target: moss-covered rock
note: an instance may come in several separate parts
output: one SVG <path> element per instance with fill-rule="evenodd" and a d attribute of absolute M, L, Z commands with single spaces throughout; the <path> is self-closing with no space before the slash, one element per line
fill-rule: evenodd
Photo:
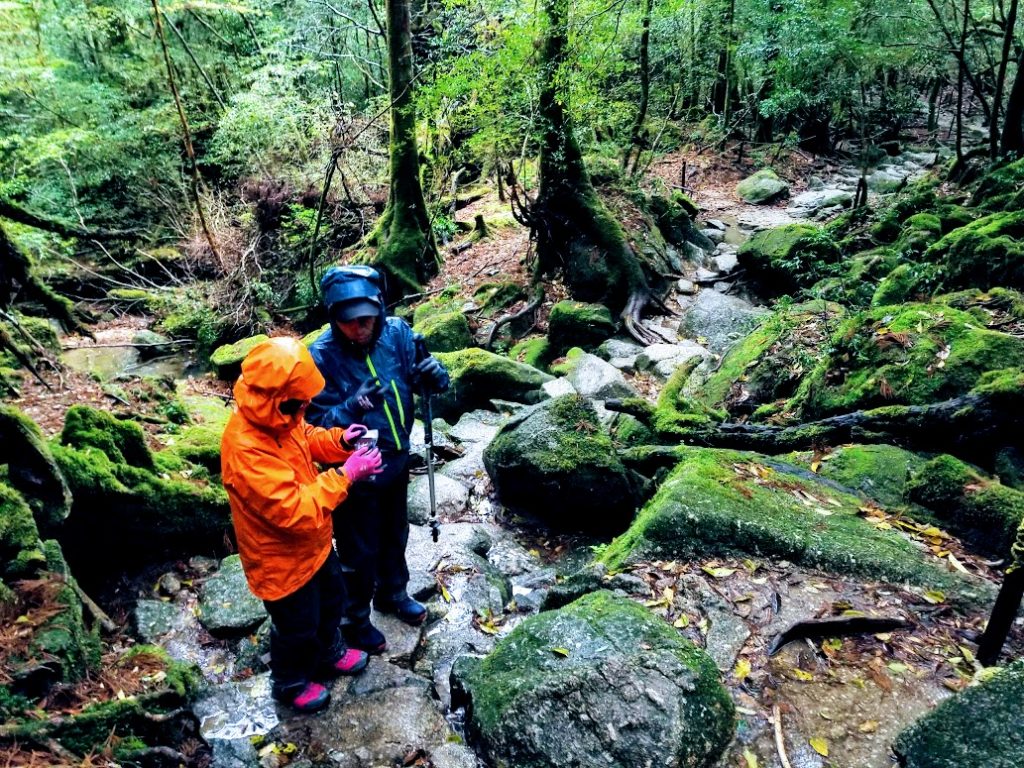
<path fill-rule="evenodd" d="M 469 730 L 494 766 L 522 768 L 560 768 L 571 765 L 637 766 L 659 764 L 704 768 L 715 763 L 730 740 L 734 726 L 734 707 L 710 657 L 639 605 L 604 591 L 590 594 L 558 610 L 544 612 L 523 622 L 484 659 L 460 661 L 453 674 L 469 702 Z"/>
<path fill-rule="evenodd" d="M 219 378 L 229 381 L 234 381 L 240 375 L 242 362 L 246 356 L 253 348 L 269 339 L 266 334 L 257 334 L 257 335 L 245 338 L 231 344 L 223 345 L 214 350 L 210 357 L 210 364 L 215 370 Z"/>
<path fill-rule="evenodd" d="M 517 362 L 525 364 L 546 372 L 550 364 L 557 356 L 546 337 L 537 337 L 530 339 L 526 339 L 516 344 L 508 353 L 508 357 Z"/>
<path fill-rule="evenodd" d="M 682 245 L 687 242 L 694 242 L 695 238 L 699 234 L 694 224 L 694 220 L 699 210 L 692 200 L 680 193 L 675 193 L 670 197 L 664 197 L 660 195 L 653 195 L 645 201 L 658 230 L 666 241 L 674 245 Z M 703 247 L 699 240 L 698 246 Z"/>
<path fill-rule="evenodd" d="M 827 277 L 817 282 L 810 291 L 815 298 L 838 302 L 851 307 L 864 307 L 869 305 L 880 281 L 901 263 L 902 258 L 897 248 L 884 246 L 858 253 L 837 265 L 835 277 Z"/>
<path fill-rule="evenodd" d="M 1024 157 L 1012 162 L 995 166 L 983 177 L 972 196 L 970 204 L 996 211 L 1020 211 L 1024 205 Z"/>
<path fill-rule="evenodd" d="M 939 265 L 933 286 L 936 291 L 948 291 L 974 287 L 988 289 L 1000 286 L 1024 290 L 1024 210 L 1013 210 L 989 215 L 951 232 L 925 251 L 923 260 Z"/>
<path fill-rule="evenodd" d="M 450 312 L 430 316 L 420 324 L 414 327 L 414 331 L 423 335 L 428 348 L 432 353 L 441 352 L 452 352 L 469 347 L 474 344 L 474 339 L 466 316 L 461 312 Z"/>
<path fill-rule="evenodd" d="M 736 188 L 737 195 L 746 202 L 754 204 L 765 204 L 787 195 L 789 191 L 789 184 L 783 180 L 771 169 L 766 168 L 758 171 L 740 182 Z"/>
<path fill-rule="evenodd" d="M 162 299 L 151 291 L 135 288 L 115 288 L 108 290 L 106 296 L 107 300 L 128 311 L 145 312 L 158 311 L 162 303 Z"/>
<path fill-rule="evenodd" d="M 966 689 L 943 703 L 901 733 L 897 738 L 893 748 L 905 768 L 1018 768 L 1024 764 L 1024 708 L 1020 705 L 1024 697 L 1024 660 L 1019 660 L 1004 669 L 997 671 L 978 685 Z"/>
<path fill-rule="evenodd" d="M 0 483 L 0 578 L 9 583 L 13 580 L 35 577 L 45 566 L 46 559 L 32 511 L 19 492 L 5 483 Z"/>
<path fill-rule="evenodd" d="M 749 277 L 766 291 L 776 294 L 789 294 L 802 287 L 808 287 L 833 273 L 841 257 L 839 249 L 827 231 L 814 225 L 799 223 L 763 231 L 756 234 L 739 248 L 737 255 L 740 266 L 745 269 Z"/>
<path fill-rule="evenodd" d="M 798 305 L 781 307 L 769 316 L 754 330 L 728 352 L 716 369 L 708 377 L 689 383 L 685 392 L 706 407 L 725 410 L 734 415 L 754 413 L 758 408 L 787 399 L 793 395 L 802 379 L 826 354 L 825 341 L 846 313 L 842 307 L 834 303 L 822 301 L 810 301 Z M 666 404 L 659 400 L 659 408 Z"/>
<path fill-rule="evenodd" d="M 908 489 L 911 478 L 926 464 L 927 460 L 909 451 L 891 445 L 845 445 L 821 457 L 812 452 L 804 452 L 791 455 L 790 459 L 795 465 L 811 467 L 822 477 L 864 494 L 884 506 L 897 507 L 905 505 L 908 500 Z"/>
<path fill-rule="evenodd" d="M 138 424 L 117 420 L 108 414 L 83 406 L 73 406 L 68 412 L 60 442 L 51 446 L 55 459 L 70 488 L 74 500 L 72 510 L 59 535 L 72 563 L 86 561 L 101 568 L 148 561 L 172 553 L 190 552 L 219 543 L 230 524 L 226 495 L 219 481 L 204 467 L 193 464 L 170 452 L 150 453 Z"/>
<path fill-rule="evenodd" d="M 428 318 L 434 315 L 443 314 L 459 310 L 458 300 L 459 286 L 451 285 L 436 295 L 416 306 L 413 314 L 412 325 L 420 325 Z"/>
<path fill-rule="evenodd" d="M 1024 492 L 1011 488 L 985 476 L 973 467 L 951 456 L 943 455 L 930 460 L 914 475 L 908 487 L 909 499 L 933 511 L 946 526 L 981 550 L 1001 557 L 1008 555 L 1019 525 L 1024 517 Z"/>
<path fill-rule="evenodd" d="M 556 303 L 551 309 L 548 321 L 548 338 L 555 356 L 563 354 L 572 347 L 578 347 L 589 350 L 594 348 L 614 334 L 616 329 L 611 313 L 606 306 L 566 300 Z"/>
<path fill-rule="evenodd" d="M 902 263 L 898 265 L 879 281 L 871 297 L 870 304 L 876 307 L 894 305 L 916 300 L 926 300 L 928 291 L 925 287 L 933 281 L 937 267 L 931 264 Z"/>
<path fill-rule="evenodd" d="M 622 530 L 632 517 L 638 499 L 631 476 L 616 455 L 610 438 L 604 431 L 593 407 L 579 395 L 565 395 L 522 411 L 507 422 L 484 451 L 484 463 L 505 505 L 544 518 L 559 527 L 602 531 Z"/>
<path fill-rule="evenodd" d="M 803 416 L 812 417 L 887 405 L 914 405 L 940 401 L 967 393 L 977 384 L 984 373 L 1009 366 L 1024 367 L 1024 338 L 983 328 L 972 315 L 938 303 L 877 307 L 857 314 L 841 324 L 831 340 L 831 353 L 819 363 L 801 385 L 790 407 L 799 409 Z"/>
<path fill-rule="evenodd" d="M 613 570 L 640 559 L 723 556 L 730 555 L 772 557 L 840 574 L 939 589 L 971 601 L 990 596 L 992 591 L 974 580 L 948 572 L 942 562 L 894 530 L 880 530 L 863 519 L 858 512 L 863 503 L 859 498 L 826 485 L 811 472 L 757 454 L 716 449 L 678 448 L 679 463 L 637 517 L 628 531 L 611 542 L 598 558 Z"/>
<path fill-rule="evenodd" d="M 71 507 L 70 491 L 37 425 L 14 406 L 0 405 L 0 463 L 7 465 L 7 474 L 10 484 L 20 491 L 32 510 L 37 525 L 44 536 L 52 535 L 68 515 Z"/>
<path fill-rule="evenodd" d="M 464 413 L 480 408 L 489 408 L 492 399 L 526 403 L 535 403 L 544 398 L 540 386 L 553 378 L 530 365 L 526 365 L 475 347 L 448 353 L 438 353 L 437 357 L 447 369 L 451 378 L 451 385 L 446 392 L 436 396 L 433 401 L 433 414 L 452 423 Z"/>

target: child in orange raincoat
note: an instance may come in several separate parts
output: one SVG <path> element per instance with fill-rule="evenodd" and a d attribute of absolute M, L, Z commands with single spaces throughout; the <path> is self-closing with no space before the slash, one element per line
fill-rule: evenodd
<path fill-rule="evenodd" d="M 353 450 L 353 441 L 366 431 L 362 425 L 325 429 L 307 424 L 302 416 L 311 399 L 326 385 L 306 348 L 297 339 L 272 338 L 253 348 L 242 363 L 242 373 L 233 390 L 238 409 L 230 417 L 222 439 L 222 476 L 229 498 L 241 561 L 251 591 L 263 601 L 272 621 L 270 662 L 274 697 L 308 713 L 326 707 L 330 695 L 321 682 L 340 674 L 355 674 L 367 666 L 367 654 L 345 646 L 338 627 L 344 611 L 345 593 L 340 563 L 332 545 L 332 511 L 345 499 L 352 484 L 382 471 L 379 449 Z M 319 473 L 313 461 L 345 465 Z"/>

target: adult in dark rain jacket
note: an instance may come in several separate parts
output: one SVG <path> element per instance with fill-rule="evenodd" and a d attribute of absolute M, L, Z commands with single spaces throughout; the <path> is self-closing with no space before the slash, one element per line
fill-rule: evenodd
<path fill-rule="evenodd" d="M 377 654 L 386 648 L 386 638 L 370 623 L 370 605 L 414 625 L 424 621 L 426 609 L 406 593 L 409 576 L 405 558 L 409 529 L 407 509 L 409 434 L 414 422 L 414 389 L 423 385 L 435 392 L 448 388 L 448 374 L 432 355 L 418 360 L 414 334 L 406 322 L 386 314 L 380 275 L 370 267 L 351 266 L 330 268 L 320 283 L 331 320 L 330 326 L 309 348 L 327 386 L 313 400 L 305 417 L 313 424 L 330 427 L 360 422 L 376 432 L 384 463 L 383 472 L 370 482 L 352 488 L 342 516 L 336 515 L 334 530 L 340 558 L 345 567 L 348 604 L 343 630 L 349 645 Z"/>

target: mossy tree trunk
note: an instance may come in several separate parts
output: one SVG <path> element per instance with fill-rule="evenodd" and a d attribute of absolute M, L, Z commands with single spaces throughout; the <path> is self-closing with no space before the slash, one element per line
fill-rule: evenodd
<path fill-rule="evenodd" d="M 616 310 L 632 310 L 625 318 L 631 331 L 649 294 L 649 287 L 640 262 L 627 241 L 621 226 L 599 197 L 589 177 L 567 108 L 564 85 L 567 67 L 567 18 L 568 0 L 545 0 L 544 6 L 548 22 L 542 53 L 539 111 L 543 134 L 540 156 L 540 181 L 538 194 L 530 212 L 530 221 L 536 241 L 538 276 L 561 271 L 573 295 L 582 300 L 604 303 Z"/>
<path fill-rule="evenodd" d="M 386 0 L 387 34 L 389 61 L 389 93 L 391 101 L 390 148 L 390 189 L 387 207 L 366 243 L 379 246 L 372 264 L 387 274 L 389 287 L 394 297 L 415 292 L 438 271 L 438 253 L 433 237 L 420 179 L 420 165 L 416 137 L 416 112 L 413 92 L 415 82 L 409 0 Z"/>

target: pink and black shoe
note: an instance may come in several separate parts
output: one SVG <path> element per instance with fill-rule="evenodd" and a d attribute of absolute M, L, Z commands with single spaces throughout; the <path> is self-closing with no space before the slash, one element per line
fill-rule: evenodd
<path fill-rule="evenodd" d="M 296 711 L 302 713 L 314 713 L 323 709 L 330 703 L 330 692 L 320 683 L 310 682 L 302 686 L 291 686 L 286 689 L 273 691 L 275 698 L 288 704 Z"/>
<path fill-rule="evenodd" d="M 366 652 L 353 648 L 349 648 L 334 662 L 330 666 L 333 675 L 353 676 L 360 673 L 367 667 L 369 658 Z"/>

